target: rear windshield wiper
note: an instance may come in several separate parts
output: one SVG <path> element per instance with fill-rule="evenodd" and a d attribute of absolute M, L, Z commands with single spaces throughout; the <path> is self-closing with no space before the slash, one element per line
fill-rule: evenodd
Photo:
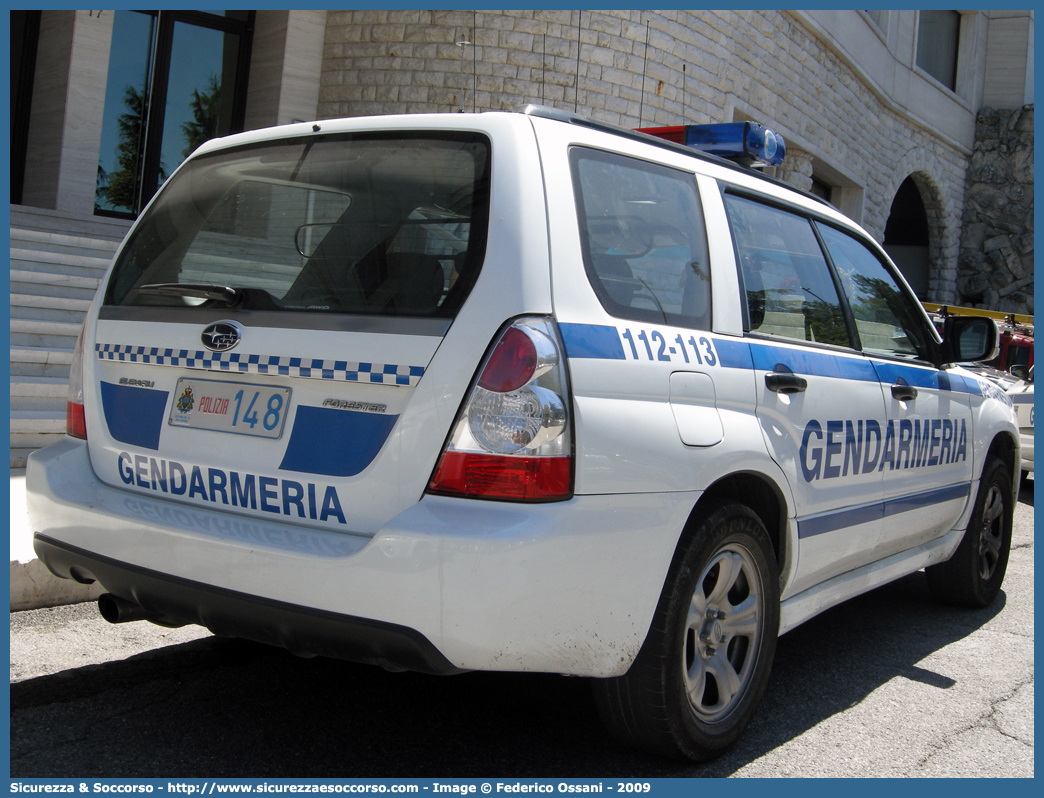
<path fill-rule="evenodd" d="M 220 301 L 230 304 L 235 303 L 239 298 L 239 292 L 232 287 L 215 284 L 175 283 L 161 283 L 159 284 L 147 284 L 134 289 L 134 293 L 197 298 Z"/>

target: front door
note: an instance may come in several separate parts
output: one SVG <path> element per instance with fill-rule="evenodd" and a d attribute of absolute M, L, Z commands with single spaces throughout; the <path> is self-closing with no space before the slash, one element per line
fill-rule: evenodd
<path fill-rule="evenodd" d="M 887 418 L 873 461 L 883 480 L 882 491 L 884 525 L 879 553 L 881 558 L 932 539 L 948 531 L 958 519 L 969 497 L 972 474 L 971 398 L 982 393 L 978 381 L 947 372 L 928 362 L 930 351 L 930 332 L 923 312 L 885 264 L 866 244 L 826 224 L 817 226 L 851 309 L 862 350 L 870 357 L 879 379 Z"/>
<path fill-rule="evenodd" d="M 746 301 L 745 325 L 754 364 L 758 419 L 770 454 L 790 478 L 795 501 L 798 556 L 796 576 L 787 592 L 793 594 L 824 580 L 872 561 L 881 535 L 880 494 L 883 474 L 866 463 L 866 439 L 885 427 L 886 417 L 879 380 L 873 365 L 855 346 L 836 284 L 810 218 L 736 192 L 727 191 L 724 198 L 740 263 Z"/>

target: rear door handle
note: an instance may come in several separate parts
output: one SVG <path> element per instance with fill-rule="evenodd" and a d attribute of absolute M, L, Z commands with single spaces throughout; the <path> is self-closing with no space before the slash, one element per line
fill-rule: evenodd
<path fill-rule="evenodd" d="M 807 388 L 807 382 L 804 378 L 792 373 L 786 373 L 772 372 L 765 375 L 765 382 L 768 389 L 776 393 L 789 394 L 804 392 Z"/>

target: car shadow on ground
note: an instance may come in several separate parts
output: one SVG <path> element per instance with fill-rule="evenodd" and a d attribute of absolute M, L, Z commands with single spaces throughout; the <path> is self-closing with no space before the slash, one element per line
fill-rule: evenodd
<path fill-rule="evenodd" d="M 920 572 L 836 607 L 781 638 L 768 691 L 750 728 L 735 747 L 714 762 L 698 765 L 666 761 L 619 747 L 602 728 L 586 680 L 544 675 L 474 673 L 450 677 L 387 673 L 377 668 L 324 659 L 303 660 L 277 649 L 241 641 L 209 637 L 100 665 L 88 666 L 11 684 L 11 776 L 16 777 L 70 776 L 351 777 L 606 777 L 717 777 L 726 776 L 856 703 L 897 675 L 947 689 L 949 680 L 917 666 L 926 656 L 970 634 L 1003 610 L 1005 595 L 986 610 L 964 611 L 939 605 L 930 596 Z M 902 644 L 897 644 L 894 618 L 903 618 Z"/>

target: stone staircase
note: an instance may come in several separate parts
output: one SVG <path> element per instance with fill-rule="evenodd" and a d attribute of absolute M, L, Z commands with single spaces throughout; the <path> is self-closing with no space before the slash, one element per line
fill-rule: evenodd
<path fill-rule="evenodd" d="M 80 215 L 12 205 L 10 223 L 10 467 L 22 468 L 30 451 L 59 440 L 64 432 L 67 382 L 76 339 L 86 312 L 115 251 L 130 225 L 127 221 Z"/>

